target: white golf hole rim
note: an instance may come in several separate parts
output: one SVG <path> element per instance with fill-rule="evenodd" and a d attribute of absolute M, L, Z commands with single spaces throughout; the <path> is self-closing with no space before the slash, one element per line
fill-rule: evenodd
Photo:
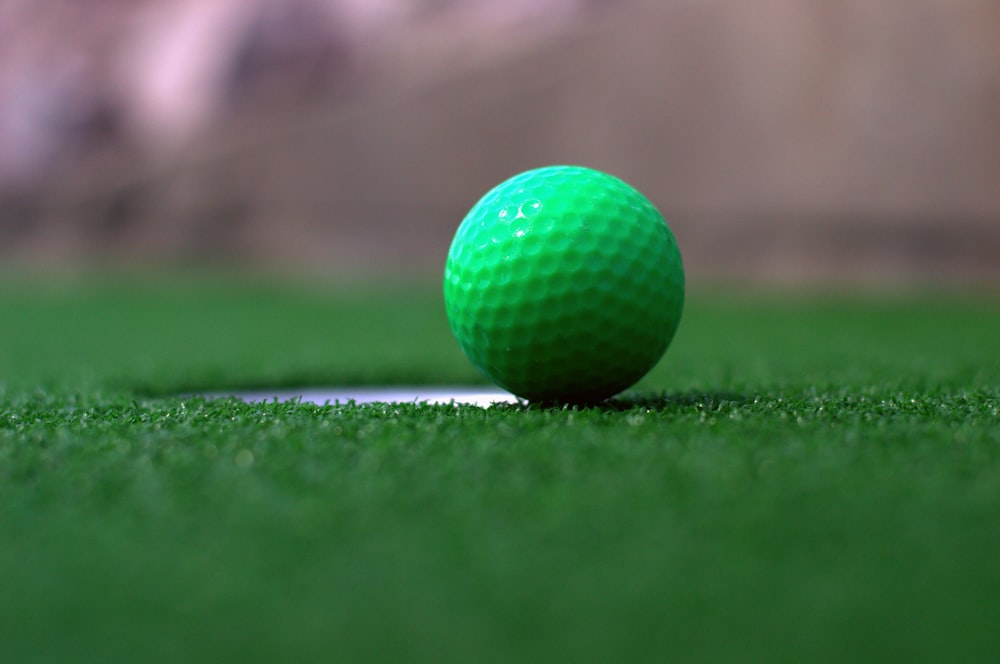
<path fill-rule="evenodd" d="M 242 391 L 227 393 L 218 393 L 212 396 L 223 397 L 234 397 L 249 403 L 259 403 L 275 401 L 283 402 L 293 400 L 320 405 L 335 405 L 353 402 L 357 404 L 386 403 L 411 403 L 471 405 L 486 408 L 498 403 L 511 404 L 518 403 L 518 398 L 508 392 L 496 389 L 440 386 L 388 386 L 384 387 L 345 387 Z"/>

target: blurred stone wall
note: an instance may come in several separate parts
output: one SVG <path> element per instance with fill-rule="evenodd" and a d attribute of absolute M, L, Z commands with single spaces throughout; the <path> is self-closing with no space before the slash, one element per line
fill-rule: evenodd
<path fill-rule="evenodd" d="M 437 271 L 462 215 L 488 187 L 523 169 L 551 163 L 582 163 L 615 173 L 644 190 L 671 220 L 693 278 L 712 280 L 998 283 L 1000 274 L 1000 5 L 993 0 L 759 0 L 693 0 L 653 2 L 338 2 L 331 0 L 232 2 L 145 0 L 129 21 L 118 15 L 84 48 L 91 76 L 114 93 L 79 84 L 79 63 L 53 89 L 78 100 L 48 145 L 47 162 L 14 169 L 9 148 L 0 213 L 0 258 L 29 264 L 221 262 L 331 272 Z M 0 91 L 13 90 L 8 66 Z M 70 80 L 88 94 L 65 93 Z"/>

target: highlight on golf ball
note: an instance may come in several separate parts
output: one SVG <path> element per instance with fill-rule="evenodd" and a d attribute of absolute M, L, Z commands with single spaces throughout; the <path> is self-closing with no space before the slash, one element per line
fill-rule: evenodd
<path fill-rule="evenodd" d="M 523 172 L 494 187 L 473 206 L 460 225 L 449 250 L 444 273 L 444 301 L 449 324 L 461 348 L 476 367 L 499 386 L 528 401 L 587 404 L 602 401 L 634 385 L 658 363 L 673 338 L 681 317 L 684 299 L 684 274 L 681 256 L 671 229 L 655 206 L 636 189 L 614 176 L 581 166 L 551 166 Z"/>

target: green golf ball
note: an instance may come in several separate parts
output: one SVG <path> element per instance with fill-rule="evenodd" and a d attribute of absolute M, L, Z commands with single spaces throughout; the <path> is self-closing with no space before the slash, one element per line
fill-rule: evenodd
<path fill-rule="evenodd" d="M 632 186 L 608 174 L 580 166 L 551 166 L 521 173 L 496 186 L 474 205 L 458 228 L 448 254 L 444 276 L 444 299 L 449 324 L 464 353 L 483 374 L 505 389 L 528 401 L 571 403 L 597 403 L 634 385 L 661 359 L 679 325 L 684 299 L 684 274 L 681 256 L 672 232 L 654 205 Z"/>

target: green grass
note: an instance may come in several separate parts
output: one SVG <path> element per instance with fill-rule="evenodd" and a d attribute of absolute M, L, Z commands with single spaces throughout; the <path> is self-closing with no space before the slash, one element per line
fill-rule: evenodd
<path fill-rule="evenodd" d="M 436 288 L 318 287 L 192 279 L 54 286 L 11 281 L 0 291 L 0 661 L 788 661 L 997 661 L 1000 651 L 1000 303 L 996 296 L 809 297 L 692 293 L 681 329 L 665 360 L 634 393 L 594 409 L 380 405 L 245 404 L 176 394 L 261 386 L 481 382 L 450 339 Z"/>

